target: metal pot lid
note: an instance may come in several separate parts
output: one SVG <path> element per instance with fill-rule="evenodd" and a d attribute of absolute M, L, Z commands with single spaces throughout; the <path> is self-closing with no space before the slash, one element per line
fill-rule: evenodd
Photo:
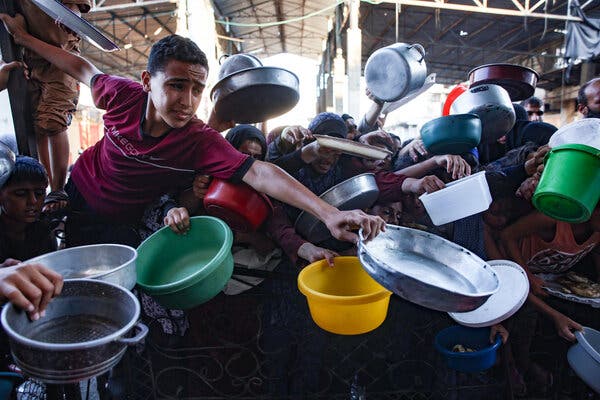
<path fill-rule="evenodd" d="M 9 178 L 14 168 L 16 156 L 9 146 L 0 141 L 0 189 Z"/>
<path fill-rule="evenodd" d="M 33 0 L 31 1 L 54 20 L 59 21 L 95 46 L 105 51 L 110 52 L 120 50 L 118 46 L 87 21 L 80 17 L 58 1 L 54 0 Z"/>
<path fill-rule="evenodd" d="M 379 195 L 379 190 L 375 181 L 374 174 L 370 173 L 365 173 L 348 179 L 332 187 L 319 196 L 324 201 L 340 210 L 364 209 L 373 206 Z M 314 243 L 319 243 L 331 238 L 331 234 L 326 225 L 311 214 L 303 211 L 296 220 L 294 227 L 304 237 Z"/>
<path fill-rule="evenodd" d="M 527 276 L 522 267 L 512 261 L 506 260 L 493 260 L 488 262 L 498 277 L 499 281 L 499 288 L 497 292 L 488 298 L 488 300 L 481 306 L 473 311 L 460 313 L 448 313 L 455 321 L 462 325 L 470 327 L 487 327 L 501 322 L 510 317 L 519 310 L 526 300 L 529 292 L 529 284 Z"/>
<path fill-rule="evenodd" d="M 285 69 L 276 67 L 256 67 L 242 70 L 225 77 L 217 83 L 211 92 L 211 98 L 214 103 L 215 112 L 220 119 L 226 121 L 234 121 L 238 123 L 255 123 L 265 121 L 283 114 L 292 109 L 299 102 L 299 78 L 293 73 Z"/>

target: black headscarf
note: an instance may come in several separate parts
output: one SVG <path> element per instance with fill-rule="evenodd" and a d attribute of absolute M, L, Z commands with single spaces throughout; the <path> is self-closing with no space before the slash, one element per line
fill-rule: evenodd
<path fill-rule="evenodd" d="M 239 149 L 243 143 L 247 140 L 254 140 L 259 142 L 262 150 L 261 158 L 259 159 L 264 160 L 267 150 L 267 146 L 265 137 L 263 133 L 257 128 L 252 125 L 245 124 L 241 124 L 234 127 L 235 128 L 230 129 L 225 138 L 234 148 Z"/>

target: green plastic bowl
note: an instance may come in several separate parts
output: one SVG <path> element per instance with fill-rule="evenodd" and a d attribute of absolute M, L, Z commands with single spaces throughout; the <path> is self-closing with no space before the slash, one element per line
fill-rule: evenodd
<path fill-rule="evenodd" d="M 433 154 L 463 154 L 476 147 L 480 143 L 482 130 L 482 126 L 480 118 L 475 114 L 457 114 L 440 117 L 432 120 L 424 124 L 419 132 L 427 151 Z"/>
<path fill-rule="evenodd" d="M 552 149 L 546 157 L 544 170 L 532 199 L 534 206 L 543 213 L 555 219 L 572 223 L 580 223 L 589 219 L 600 198 L 600 150 L 590 146 L 579 144 L 566 144 Z"/>
<path fill-rule="evenodd" d="M 138 247 L 137 272 L 137 284 L 147 293 L 153 296 L 160 303 L 167 308 L 187 309 L 202 304 L 217 295 L 223 288 L 232 275 L 233 261 L 231 250 L 233 239 L 232 231 L 225 222 L 215 217 L 199 216 L 190 219 L 192 229 L 185 235 L 177 235 L 168 227 L 164 227 L 149 237 Z"/>

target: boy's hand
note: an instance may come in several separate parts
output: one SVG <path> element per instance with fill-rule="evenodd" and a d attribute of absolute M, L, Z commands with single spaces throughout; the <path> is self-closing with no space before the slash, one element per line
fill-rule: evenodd
<path fill-rule="evenodd" d="M 375 238 L 380 232 L 385 230 L 385 222 L 381 217 L 369 215 L 360 210 L 341 211 L 337 210 L 334 213 L 330 214 L 324 222 L 333 236 L 339 240 L 355 243 L 358 243 L 358 235 L 352 232 L 353 229 L 363 228 L 364 239 L 368 240 Z"/>
<path fill-rule="evenodd" d="M 177 207 L 169 210 L 166 217 L 164 219 L 164 224 L 170 227 L 175 233 L 180 234 L 185 234 L 189 231 L 190 227 L 190 220 L 188 210 L 184 207 Z"/>
<path fill-rule="evenodd" d="M 446 169 L 446 172 L 451 175 L 453 180 L 462 178 L 471 174 L 471 168 L 469 164 L 462 157 L 458 155 L 439 155 L 434 157 L 437 165 Z"/>
<path fill-rule="evenodd" d="M 211 177 L 207 175 L 197 175 L 194 179 L 192 188 L 195 197 L 201 200 L 203 200 L 206 195 L 211 179 Z"/>
<path fill-rule="evenodd" d="M 25 68 L 25 77 L 28 77 L 26 66 L 23 62 L 18 61 L 14 61 L 9 63 L 5 63 L 1 58 L 0 61 L 0 91 L 1 91 L 7 88 L 10 72 L 15 69 L 22 67 Z"/>
<path fill-rule="evenodd" d="M 584 328 L 580 324 L 572 320 L 563 314 L 558 311 L 553 317 L 553 318 L 558 335 L 569 341 L 575 341 L 576 338 L 573 332 L 574 330 L 580 331 Z"/>
<path fill-rule="evenodd" d="M 0 13 L 0 18 L 9 34 L 13 36 L 14 42 L 18 45 L 22 45 L 24 37 L 28 35 L 26 22 L 24 18 L 21 14 L 16 14 L 14 18 L 6 14 Z"/>
<path fill-rule="evenodd" d="M 319 247 L 309 242 L 304 242 L 300 247 L 297 252 L 297 256 L 311 263 L 324 259 L 326 259 L 329 265 L 332 267 L 334 266 L 334 257 L 338 257 L 340 255 L 335 252 L 325 248 Z"/>
<path fill-rule="evenodd" d="M 291 147 L 296 149 L 301 147 L 303 143 L 307 140 L 313 139 L 312 133 L 307 129 L 303 127 L 298 125 L 289 126 L 284 129 L 281 134 L 281 140 Z"/>
<path fill-rule="evenodd" d="M 400 155 L 408 153 L 412 160 L 416 161 L 422 156 L 426 156 L 428 153 L 423 143 L 422 139 L 414 139 L 409 143 L 405 146 L 400 149 Z"/>
<path fill-rule="evenodd" d="M 501 336 L 502 342 L 505 345 L 507 341 L 509 336 L 509 332 L 500 324 L 496 324 L 496 325 L 491 326 L 489 339 L 490 343 L 494 343 L 498 334 Z"/>
<path fill-rule="evenodd" d="M 429 175 L 420 179 L 410 178 L 405 179 L 402 185 L 402 191 L 405 193 L 413 193 L 419 195 L 426 193 L 431 193 L 444 188 L 445 186 L 444 182 L 440 180 L 437 176 L 433 175 Z"/>
<path fill-rule="evenodd" d="M 234 120 L 228 121 L 222 121 L 217 115 L 214 107 L 213 107 L 207 123 L 209 126 L 219 132 L 222 132 L 235 126 L 235 122 Z"/>
<path fill-rule="evenodd" d="M 61 275 L 54 271 L 45 267 L 40 264 L 34 263 L 32 264 L 21 264 L 0 269 L 0 298 L 8 300 L 16 306 L 26 311 L 32 320 L 36 320 L 44 316 L 46 307 L 52 298 L 60 294 L 63 286 L 63 279 Z"/>

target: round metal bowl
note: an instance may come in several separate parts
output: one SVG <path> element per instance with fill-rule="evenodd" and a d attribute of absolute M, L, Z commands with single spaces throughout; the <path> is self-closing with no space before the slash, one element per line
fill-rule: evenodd
<path fill-rule="evenodd" d="M 283 114 L 293 108 L 299 102 L 299 79 L 295 74 L 285 69 L 276 67 L 258 67 L 242 70 L 225 77 L 216 84 L 211 93 L 211 98 L 214 103 L 215 112 L 220 119 L 226 121 L 233 120 L 238 123 L 253 123 L 265 121 Z"/>
<path fill-rule="evenodd" d="M 2 310 L 1 318 L 2 326 L 8 335 L 12 355 L 15 362 L 26 375 L 48 383 L 60 384 L 77 382 L 97 376 L 109 370 L 118 363 L 129 345 L 135 345 L 143 339 L 148 331 L 146 326 L 138 322 L 140 311 L 140 304 L 134 295 L 123 287 L 105 282 L 86 279 L 65 280 L 61 295 L 51 301 L 46 310 L 46 315 L 36 321 L 31 321 L 25 313 L 9 303 Z M 135 337 L 126 337 L 135 326 L 137 330 Z"/>
<path fill-rule="evenodd" d="M 15 153 L 11 150 L 9 146 L 0 141 L 0 186 L 1 188 L 8 179 L 14 168 L 16 158 Z"/>
<path fill-rule="evenodd" d="M 125 245 L 113 244 L 100 244 L 75 247 L 53 252 L 25 261 L 25 263 L 39 263 L 59 273 L 66 279 L 86 278 L 99 280 L 119 285 L 131 290 L 135 285 L 137 280 L 136 265 L 137 253 L 136 249 Z"/>
<path fill-rule="evenodd" d="M 372 206 L 379 196 L 379 190 L 373 173 L 366 173 L 355 176 L 340 183 L 334 186 L 322 194 L 320 198 L 327 203 L 341 210 L 363 209 Z M 295 223 L 295 230 L 305 238 L 314 243 L 320 243 L 332 237 L 326 225 L 311 214 L 303 211 L 298 217 Z"/>
<path fill-rule="evenodd" d="M 358 248 L 358 255 L 362 265 L 369 274 L 383 286 L 407 300 L 431 309 L 448 312 L 465 312 L 475 310 L 499 289 L 499 280 L 491 266 L 471 252 L 456 244 L 433 234 L 414 229 L 391 225 L 387 225 L 386 231 L 381 233 L 373 240 L 366 242 L 361 237 Z"/>

